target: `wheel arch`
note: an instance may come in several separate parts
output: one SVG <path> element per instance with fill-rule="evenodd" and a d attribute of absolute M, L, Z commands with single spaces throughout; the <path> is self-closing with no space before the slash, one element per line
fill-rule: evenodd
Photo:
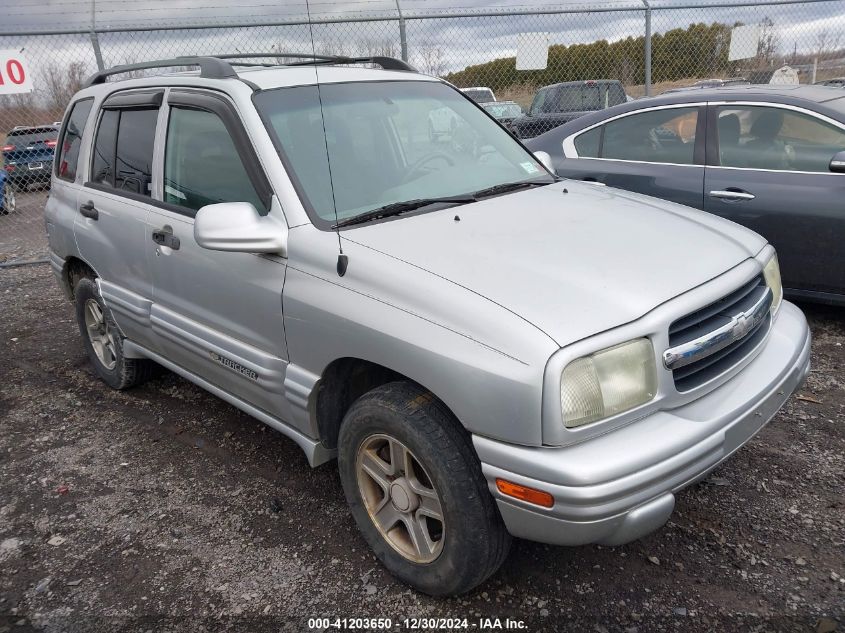
<path fill-rule="evenodd" d="M 92 267 L 86 262 L 80 258 L 72 255 L 66 258 L 62 267 L 61 276 L 61 280 L 62 286 L 68 299 L 74 301 L 74 291 L 77 281 L 81 278 L 86 277 L 95 278 L 98 276 Z"/>
<path fill-rule="evenodd" d="M 375 388 L 391 382 L 404 381 L 416 384 L 442 401 L 435 392 L 407 375 L 378 363 L 357 357 L 342 357 L 330 362 L 323 371 L 316 389 L 314 413 L 320 438 L 325 447 L 331 449 L 337 448 L 340 427 L 346 413 L 354 402 L 361 396 Z M 443 405 L 449 408 L 444 401 Z M 454 412 L 449 409 L 453 416 Z"/>

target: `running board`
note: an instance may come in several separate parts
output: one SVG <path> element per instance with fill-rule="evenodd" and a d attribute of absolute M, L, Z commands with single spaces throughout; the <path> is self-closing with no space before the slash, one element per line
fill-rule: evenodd
<path fill-rule="evenodd" d="M 267 425 L 291 439 L 304 451 L 311 467 L 318 466 L 336 458 L 336 450 L 326 449 L 321 442 L 316 441 L 293 428 L 281 420 L 229 393 L 178 365 L 151 351 L 125 338 L 123 342 L 124 356 L 128 358 L 146 358 L 154 361 L 162 366 L 199 386 L 207 391 Z"/>

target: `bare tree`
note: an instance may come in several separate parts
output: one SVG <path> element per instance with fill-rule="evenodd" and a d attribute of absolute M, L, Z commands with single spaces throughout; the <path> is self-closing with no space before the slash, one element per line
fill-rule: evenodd
<path fill-rule="evenodd" d="M 815 48 L 815 56 L 819 61 L 823 61 L 834 56 L 838 52 L 842 37 L 842 33 L 832 33 L 826 29 L 818 33 L 816 37 Z"/>
<path fill-rule="evenodd" d="M 761 30 L 760 38 L 758 44 L 756 61 L 760 67 L 774 65 L 780 48 L 780 37 L 776 31 L 773 19 L 766 17 L 760 22 Z"/>
<path fill-rule="evenodd" d="M 418 65 L 421 71 L 426 74 L 439 77 L 445 74 L 447 70 L 447 66 L 444 52 L 442 48 L 434 44 L 430 41 L 426 40 L 416 47 L 417 53 Z"/>
<path fill-rule="evenodd" d="M 44 72 L 45 88 L 50 108 L 63 111 L 73 95 L 81 88 L 88 74 L 86 66 L 82 61 L 74 61 L 64 68 L 52 63 L 45 67 Z"/>

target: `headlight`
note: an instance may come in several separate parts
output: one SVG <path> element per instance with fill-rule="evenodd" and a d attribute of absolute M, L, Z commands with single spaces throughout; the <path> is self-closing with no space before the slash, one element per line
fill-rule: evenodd
<path fill-rule="evenodd" d="M 562 414 L 566 428 L 573 428 L 623 412 L 649 401 L 656 395 L 657 379 L 653 347 L 650 339 L 642 338 L 618 345 L 572 361 L 562 372 L 560 385 Z"/>
<path fill-rule="evenodd" d="M 771 311 L 773 317 L 778 310 L 782 301 L 783 296 L 781 276 L 777 256 L 775 253 L 765 266 L 763 271 L 765 282 L 770 289 L 773 295 Z"/>

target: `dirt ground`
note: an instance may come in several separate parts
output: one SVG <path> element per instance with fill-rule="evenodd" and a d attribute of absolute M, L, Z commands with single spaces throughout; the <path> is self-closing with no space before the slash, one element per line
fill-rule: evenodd
<path fill-rule="evenodd" d="M 671 523 L 643 540 L 621 547 L 559 548 L 517 541 L 502 571 L 472 593 L 453 599 L 435 599 L 413 592 L 390 577 L 369 552 L 348 514 L 334 464 L 312 470 L 294 443 L 167 371 L 134 391 L 113 392 L 95 378 L 86 360 L 70 304 L 62 297 L 47 265 L 0 270 L 0 622 L 0 633 L 36 630 L 55 632 L 170 631 L 308 631 L 310 617 L 392 617 L 395 631 L 412 630 L 399 621 L 415 617 L 467 618 L 467 631 L 498 631 L 482 617 L 523 622 L 523 630 L 645 633 L 653 631 L 844 631 L 845 620 L 845 310 L 804 305 L 814 331 L 813 370 L 808 382 L 760 435 L 702 483 L 680 494 Z"/>
<path fill-rule="evenodd" d="M 44 208 L 49 190 L 32 187 L 26 191 L 18 190 L 16 194 L 16 210 L 12 213 L 0 215 L 0 263 L 9 262 L 31 261 L 45 257 L 47 250 L 47 244 L 44 220 Z"/>

